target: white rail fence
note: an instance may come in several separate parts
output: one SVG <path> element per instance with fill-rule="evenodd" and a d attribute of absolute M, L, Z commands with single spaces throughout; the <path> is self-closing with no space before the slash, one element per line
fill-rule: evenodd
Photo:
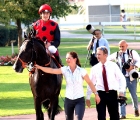
<path fill-rule="evenodd" d="M 102 33 L 104 36 L 106 29 L 105 27 L 108 26 L 114 26 L 113 32 L 114 31 L 121 30 L 115 27 L 117 26 L 123 26 L 121 25 L 131 26 L 131 29 L 133 29 L 132 32 L 133 30 L 133 34 L 130 35 L 133 36 L 135 41 L 137 36 L 138 37 L 140 38 L 140 33 L 137 32 L 140 32 L 140 22 L 91 22 L 89 23 L 73 23 L 59 24 L 60 28 L 60 29 L 67 28 L 71 29 L 74 28 L 86 28 L 87 25 L 90 24 L 95 27 L 98 26 L 102 31 Z M 124 36 L 125 35 L 129 35 L 130 34 L 128 34 L 124 32 Z M 121 34 L 122 36 L 123 34 L 123 33 Z M 122 29 L 123 31 L 123 28 Z"/>

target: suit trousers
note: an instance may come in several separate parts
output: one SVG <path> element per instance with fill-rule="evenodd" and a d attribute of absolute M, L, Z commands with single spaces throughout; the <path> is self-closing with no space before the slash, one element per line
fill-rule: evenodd
<path fill-rule="evenodd" d="M 100 90 L 98 91 L 99 95 L 100 99 L 101 99 L 100 103 L 96 105 L 97 113 L 98 111 L 98 120 L 106 120 L 106 106 L 107 108 L 109 113 L 110 119 L 111 120 L 119 120 L 119 115 L 118 102 L 118 98 L 117 91 L 113 90 L 109 90 L 109 92 L 101 91 Z"/>

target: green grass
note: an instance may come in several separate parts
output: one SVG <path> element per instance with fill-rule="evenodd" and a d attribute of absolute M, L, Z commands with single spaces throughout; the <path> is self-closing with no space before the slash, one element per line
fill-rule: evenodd
<path fill-rule="evenodd" d="M 5 67 L 1 67 L 0 72 L 0 91 L 0 116 L 14 115 L 18 114 L 22 114 L 33 113 L 34 111 L 33 104 L 33 100 L 30 88 L 28 81 L 28 73 L 26 69 L 23 74 L 18 74 L 13 70 L 11 66 L 3 66 Z"/>
<path fill-rule="evenodd" d="M 0 92 L 0 116 L 14 115 L 23 114 L 30 114 L 35 112 L 33 103 L 33 99 L 29 84 L 28 77 L 29 77 L 28 74 L 27 70 L 23 70 L 25 71 L 21 74 L 19 73 L 15 73 L 11 66 L 3 66 L 5 67 L 1 67 L 0 72 Z M 59 97 L 60 101 L 60 104 L 63 108 L 63 103 L 64 105 L 62 98 L 64 99 L 65 87 L 65 82 L 63 79 L 63 82 L 61 92 L 61 97 Z M 92 107 L 95 107 L 95 104 L 93 98 L 93 94 L 91 98 L 92 103 Z M 131 103 L 130 97 L 127 90 L 128 103 Z M 86 84 L 84 81 L 84 91 L 86 94 Z M 87 68 L 86 69 L 89 73 L 90 68 Z M 140 93 L 140 88 L 139 87 L 138 92 Z M 140 98 L 140 94 L 137 94 L 139 95 L 138 98 L 139 96 Z"/>
<path fill-rule="evenodd" d="M 23 73 L 21 74 L 15 72 L 12 68 L 12 66 L 0 66 L 0 116 L 14 115 L 23 114 L 28 114 L 35 113 L 34 107 L 32 94 L 31 92 L 28 78 L 29 78 L 28 74 L 29 74 L 27 70 L 25 69 Z M 73 40 L 82 41 L 78 43 L 75 43 L 69 39 L 62 39 L 62 43 L 59 48 L 59 51 L 62 57 L 62 62 L 63 60 L 64 65 L 66 65 L 65 58 L 66 53 L 70 51 L 77 51 L 82 65 L 83 67 L 86 59 L 87 53 L 86 47 L 87 45 L 83 39 L 71 39 Z M 11 47 L 0 47 L 0 56 L 3 55 L 11 55 Z M 60 101 L 60 105 L 63 107 L 64 101 L 63 103 L 62 97 L 64 100 L 65 90 L 65 80 L 63 80 L 63 82 L 61 92 L 61 97 L 59 97 Z M 111 53 L 117 51 L 119 47 L 115 46 L 111 46 Z M 131 103 L 131 99 L 130 98 L 129 93 L 127 90 L 128 103 Z M 88 63 L 87 61 L 86 69 L 88 72 L 89 74 L 90 68 Z M 95 104 L 92 96 L 91 98 L 92 102 L 92 107 L 95 107 Z M 84 81 L 84 91 L 86 94 L 86 84 Z M 14 49 L 18 54 L 18 49 L 15 45 L 14 48 Z M 140 88 L 138 83 L 138 93 L 140 93 Z M 66 41 L 68 42 L 68 41 L 72 43 L 66 43 Z M 140 94 L 138 94 L 138 97 L 140 97 Z M 88 39 L 87 42 L 89 41 Z"/>
<path fill-rule="evenodd" d="M 72 50 L 78 52 L 78 55 L 86 55 L 87 53 L 87 52 L 86 48 L 89 41 L 89 39 L 79 38 L 62 38 L 61 40 L 61 44 L 59 48 L 59 50 L 62 56 L 63 56 L 68 52 Z M 0 47 L 0 56 L 4 56 L 13 54 L 12 53 L 11 47 L 9 46 L 7 47 Z M 109 42 L 115 42 L 113 41 L 118 42 L 121 40 L 119 39 L 108 39 Z M 126 39 L 127 42 L 140 42 L 140 40 L 128 40 Z M 14 52 L 17 53 L 18 53 L 18 47 L 16 46 L 14 46 Z M 114 49 L 117 50 L 117 49 L 118 48 Z M 110 46 L 113 47 L 115 46 Z M 114 53 L 114 50 L 113 51 Z"/>
<path fill-rule="evenodd" d="M 21 75 L 21 73 L 15 73 L 11 66 L 2 66 L 0 70 L 0 106 L 0 116 L 14 115 L 23 114 L 30 114 L 35 112 L 34 107 L 32 94 L 31 92 L 29 83 L 28 78 L 28 73 L 26 69 L 24 71 Z M 64 99 L 65 87 L 65 82 L 63 79 L 63 82 L 61 92 L 61 97 L 59 97 L 60 101 L 60 104 L 63 108 L 63 103 L 64 105 L 62 98 Z M 93 98 L 93 94 L 91 98 L 92 103 L 92 107 L 95 107 L 95 104 Z M 130 97 L 127 90 L 128 103 L 131 103 Z M 86 94 L 86 84 L 84 81 L 84 91 Z M 88 67 L 86 69 L 89 73 L 90 69 L 89 67 Z M 140 87 L 138 90 L 138 93 L 140 93 Z M 138 97 L 140 97 L 140 94 L 138 94 Z"/>

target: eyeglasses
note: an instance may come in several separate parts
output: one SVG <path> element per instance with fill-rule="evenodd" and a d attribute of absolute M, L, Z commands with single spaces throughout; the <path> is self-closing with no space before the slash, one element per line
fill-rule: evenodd
<path fill-rule="evenodd" d="M 102 47 L 100 49 L 103 51 L 106 49 Z"/>

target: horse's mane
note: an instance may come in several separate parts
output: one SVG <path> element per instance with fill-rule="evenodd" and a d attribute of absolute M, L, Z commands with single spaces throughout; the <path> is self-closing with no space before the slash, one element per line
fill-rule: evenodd
<path fill-rule="evenodd" d="M 31 38 L 33 39 L 44 47 L 44 49 L 46 49 L 43 41 L 36 38 Z"/>

